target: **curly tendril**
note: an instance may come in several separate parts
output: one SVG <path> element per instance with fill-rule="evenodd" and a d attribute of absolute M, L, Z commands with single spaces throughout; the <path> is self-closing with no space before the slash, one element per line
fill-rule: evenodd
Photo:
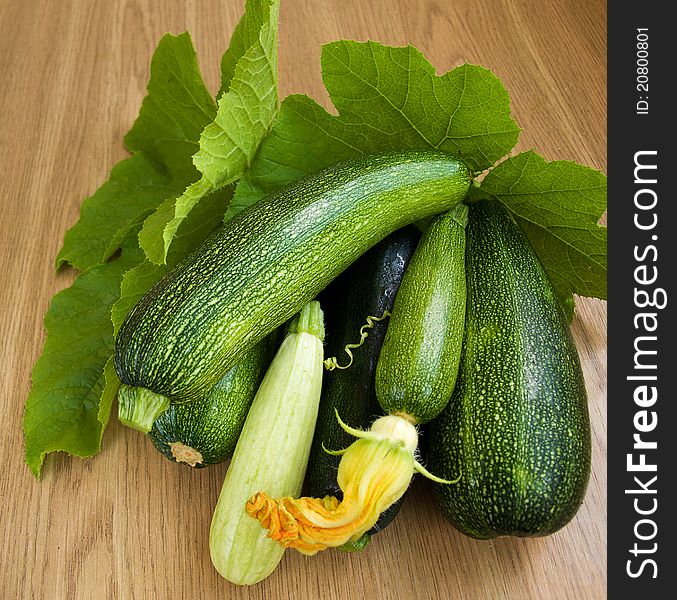
<path fill-rule="evenodd" d="M 352 350 L 358 348 L 363 345 L 369 334 L 368 329 L 373 329 L 376 323 L 381 321 L 390 316 L 391 314 L 386 308 L 381 317 L 369 316 L 366 319 L 367 323 L 359 329 L 360 339 L 358 343 L 347 344 L 344 349 L 349 357 L 349 361 L 345 366 L 338 365 L 338 357 L 330 357 L 324 360 L 324 367 L 329 371 L 336 369 L 343 370 L 349 368 L 352 364 L 354 359 Z"/>

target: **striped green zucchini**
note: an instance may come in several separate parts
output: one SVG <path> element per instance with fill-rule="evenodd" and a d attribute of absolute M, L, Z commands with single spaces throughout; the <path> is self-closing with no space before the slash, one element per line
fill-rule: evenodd
<path fill-rule="evenodd" d="M 115 368 L 123 384 L 120 394 L 124 401 L 133 404 L 135 399 L 150 393 L 176 402 L 191 401 L 203 396 L 252 346 L 295 313 L 365 251 L 395 229 L 425 217 L 448 210 L 462 200 L 468 189 L 472 174 L 460 160 L 434 151 L 410 151 L 361 157 L 307 177 L 267 197 L 233 218 L 152 288 L 131 311 L 120 330 L 116 341 Z"/>
<path fill-rule="evenodd" d="M 223 462 L 231 456 L 243 426 L 247 413 L 271 358 L 274 332 L 245 354 L 241 361 L 228 371 L 205 398 L 190 403 L 170 405 L 155 421 L 149 435 L 156 448 L 170 460 L 199 468 Z"/>
<path fill-rule="evenodd" d="M 376 370 L 376 392 L 379 403 L 386 413 L 402 415 L 417 423 L 425 423 L 439 414 L 451 397 L 456 379 L 462 343 L 466 304 L 465 257 L 465 231 L 468 209 L 462 204 L 439 216 L 428 226 L 406 270 L 396 297 Z"/>
<path fill-rule="evenodd" d="M 585 387 L 578 356 L 564 313 L 541 264 L 519 227 L 497 202 L 485 201 L 471 207 L 466 260 L 468 293 L 465 341 L 457 385 L 449 405 L 428 427 L 428 467 L 441 477 L 463 476 L 456 486 L 436 485 L 437 498 L 444 513 L 464 534 L 484 539 L 505 535 L 524 536 L 547 535 L 570 521 L 584 498 L 590 467 L 590 432 Z"/>

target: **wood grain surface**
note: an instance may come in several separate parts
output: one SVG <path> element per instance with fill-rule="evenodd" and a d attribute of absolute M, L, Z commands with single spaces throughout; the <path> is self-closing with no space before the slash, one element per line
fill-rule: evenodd
<path fill-rule="evenodd" d="M 243 0 L 0 0 L 0 250 L 2 263 L 0 293 L 0 447 L 3 457 L 0 484 L 0 597 L 11 599 L 351 598 L 398 599 L 598 599 L 606 594 L 606 304 L 580 298 L 573 328 L 588 386 L 593 436 L 592 477 L 584 505 L 570 525 L 548 538 L 475 541 L 456 532 L 435 509 L 427 482 L 416 480 L 399 517 L 362 555 L 327 551 L 311 559 L 289 551 L 278 569 L 265 583 L 240 589 L 221 579 L 210 564 L 207 531 L 227 465 L 196 471 L 172 464 L 155 451 L 146 438 L 111 419 L 100 454 L 87 461 L 54 454 L 47 459 L 42 482 L 33 479 L 23 461 L 22 415 L 32 367 L 44 342 L 42 320 L 52 294 L 72 282 L 73 271 L 54 272 L 53 261 L 67 228 L 77 220 L 80 202 L 105 180 L 111 167 L 125 155 L 121 138 L 133 122 L 145 91 L 151 54 L 163 32 L 191 31 L 205 78 L 213 92 L 218 88 L 219 61 L 243 8 Z M 518 149 L 535 148 L 548 159 L 569 159 L 606 170 L 606 3 L 594 0 L 282 0 L 279 60 L 282 96 L 300 91 L 328 104 L 320 73 L 320 45 L 339 38 L 372 39 L 390 44 L 418 46 L 441 73 L 465 61 L 490 67 L 510 90 L 514 117 L 523 129 Z"/>

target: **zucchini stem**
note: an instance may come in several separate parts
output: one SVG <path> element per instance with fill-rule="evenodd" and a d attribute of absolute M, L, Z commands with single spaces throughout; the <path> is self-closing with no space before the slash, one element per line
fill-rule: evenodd
<path fill-rule="evenodd" d="M 323 342 L 325 336 L 324 321 L 324 316 L 318 301 L 310 301 L 301 310 L 292 320 L 289 326 L 288 332 L 297 334 L 306 333 L 313 335 Z"/>
<path fill-rule="evenodd" d="M 151 391 L 145 388 L 122 384 L 118 392 L 118 418 L 120 422 L 129 427 L 148 433 L 157 417 L 169 408 L 170 402 L 168 397 Z"/>
<path fill-rule="evenodd" d="M 349 357 L 349 362 L 344 366 L 339 366 L 337 357 L 330 357 L 325 360 L 324 363 L 325 368 L 329 371 L 336 369 L 342 370 L 347 369 L 352 365 L 354 359 L 352 349 L 356 349 L 363 345 L 369 334 L 366 330 L 374 327 L 376 322 L 380 322 L 392 314 L 386 309 L 383 313 L 381 317 L 369 316 L 366 319 L 367 323 L 359 329 L 360 339 L 358 343 L 347 344 L 344 349 Z"/>

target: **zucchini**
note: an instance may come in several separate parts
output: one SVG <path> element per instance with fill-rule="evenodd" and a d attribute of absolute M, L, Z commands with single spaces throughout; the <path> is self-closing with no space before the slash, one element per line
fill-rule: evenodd
<path fill-rule="evenodd" d="M 168 459 L 198 468 L 223 462 L 231 456 L 243 426 L 248 411 L 270 360 L 272 348 L 271 338 L 276 337 L 272 333 L 244 355 L 241 361 L 227 372 L 205 398 L 186 404 L 172 405 L 156 419 L 149 434 L 154 446 Z"/>
<path fill-rule="evenodd" d="M 409 151 L 361 157 L 309 176 L 265 198 L 235 216 L 149 290 L 128 315 L 116 338 L 115 365 L 122 384 L 119 394 L 121 402 L 131 404 L 150 395 L 154 402 L 162 403 L 155 396 L 171 398 L 173 403 L 199 399 L 256 343 L 289 318 L 370 247 L 399 227 L 454 207 L 466 194 L 472 174 L 460 160 L 435 151 Z"/>
<path fill-rule="evenodd" d="M 267 577 L 276 567 L 283 555 L 284 548 L 266 537 L 257 522 L 244 511 L 248 500 L 262 489 L 272 490 L 277 494 L 298 496 L 301 490 L 317 414 L 321 389 L 324 329 L 322 312 L 318 302 L 313 301 L 306 305 L 294 321 L 266 373 L 249 411 L 225 478 L 211 524 L 210 535 L 210 551 L 213 564 L 222 577 L 236 584 L 253 584 Z"/>
<path fill-rule="evenodd" d="M 335 416 L 335 409 L 344 421 L 356 427 L 368 428 L 376 416 L 383 414 L 376 399 L 374 380 L 377 361 L 385 335 L 387 320 L 382 320 L 374 323 L 363 343 L 354 353 L 350 368 L 325 371 L 316 429 L 311 450 L 305 485 L 307 494 L 315 497 L 334 496 L 341 500 L 342 492 L 336 481 L 340 457 L 325 452 L 323 448 L 342 449 L 353 443 L 353 437 L 341 428 Z M 325 352 L 327 356 L 338 357 L 342 364 L 348 363 L 344 348 L 355 340 L 368 315 L 379 317 L 392 309 L 394 299 L 406 267 L 420 238 L 420 232 L 415 226 L 408 226 L 393 233 L 371 249 L 324 290 L 319 298 L 323 308 L 328 331 Z M 395 517 L 401 505 L 399 501 L 382 514 L 375 526 L 365 536 L 375 533 L 383 528 Z"/>
<path fill-rule="evenodd" d="M 564 313 L 541 264 L 519 227 L 497 202 L 483 201 L 471 207 L 466 258 L 468 294 L 465 340 L 457 386 L 448 407 L 429 426 L 428 467 L 443 476 L 463 473 L 458 486 L 435 486 L 437 498 L 445 516 L 463 533 L 482 540 L 504 535 L 535 536 L 550 534 L 565 525 L 573 516 L 584 498 L 590 467 L 590 433 L 585 386 L 576 348 Z"/>
<path fill-rule="evenodd" d="M 380 405 L 386 413 L 402 415 L 416 423 L 426 423 L 439 414 L 451 397 L 458 371 L 464 327 L 466 296 L 465 267 L 465 230 L 468 210 L 465 205 L 459 205 L 447 213 L 439 216 L 427 228 L 408 266 L 397 294 L 376 370 L 376 392 Z"/>

